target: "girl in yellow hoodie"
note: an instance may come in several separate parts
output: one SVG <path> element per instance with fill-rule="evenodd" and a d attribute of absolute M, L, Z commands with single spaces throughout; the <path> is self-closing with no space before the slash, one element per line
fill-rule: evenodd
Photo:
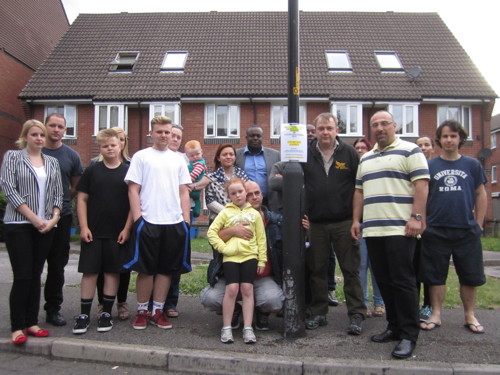
<path fill-rule="evenodd" d="M 256 339 L 252 326 L 254 307 L 253 283 L 255 275 L 263 272 L 267 259 L 267 250 L 265 230 L 261 214 L 253 208 L 246 200 L 246 192 L 243 181 L 238 178 L 231 178 L 226 184 L 226 189 L 231 202 L 220 212 L 211 225 L 207 233 L 210 244 L 223 255 L 223 270 L 226 283 L 226 287 L 223 302 L 223 327 L 221 331 L 221 342 L 226 343 L 234 342 L 232 334 L 231 321 L 237 296 L 240 291 L 242 298 L 244 328 L 243 333 L 243 339 L 246 344 L 256 343 Z M 254 235 L 249 241 L 238 237 L 233 237 L 226 242 L 221 239 L 218 234 L 221 229 L 234 226 L 239 224 L 247 225 Z"/>

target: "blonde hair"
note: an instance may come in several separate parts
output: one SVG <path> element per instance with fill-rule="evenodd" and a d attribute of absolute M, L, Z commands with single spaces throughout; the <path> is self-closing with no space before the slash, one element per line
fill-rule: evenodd
<path fill-rule="evenodd" d="M 106 129 L 100 130 L 96 136 L 96 141 L 99 145 L 103 142 L 110 138 L 115 137 L 118 139 L 118 132 L 115 130 L 111 128 L 110 129 Z"/>
<path fill-rule="evenodd" d="M 125 138 L 125 143 L 124 147 L 121 151 L 121 155 L 124 160 L 130 160 L 130 158 L 128 148 L 128 138 L 127 134 L 122 128 L 118 127 L 112 127 L 111 129 L 115 130 L 117 133 L 119 138 L 120 133 L 121 134 L 123 134 Z"/>
<path fill-rule="evenodd" d="M 172 120 L 168 117 L 160 115 L 156 116 L 151 120 L 151 128 L 152 128 L 157 124 L 172 124 Z"/>
<path fill-rule="evenodd" d="M 23 124 L 23 125 L 21 133 L 18 140 L 16 141 L 16 145 L 21 149 L 25 148 L 27 144 L 26 138 L 29 131 L 32 127 L 39 127 L 43 132 L 46 138 L 47 136 L 47 131 L 45 125 L 41 122 L 37 120 L 32 119 L 27 121 Z"/>
<path fill-rule="evenodd" d="M 192 150 L 201 149 L 201 145 L 199 141 L 195 140 L 192 140 L 185 143 L 184 148 L 186 150 Z"/>

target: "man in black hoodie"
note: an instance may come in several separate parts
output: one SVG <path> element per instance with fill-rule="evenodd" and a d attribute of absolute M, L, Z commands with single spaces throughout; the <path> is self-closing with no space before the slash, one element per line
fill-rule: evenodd
<path fill-rule="evenodd" d="M 313 121 L 316 128 L 316 139 L 309 146 L 307 163 L 303 165 L 306 194 L 306 212 L 310 221 L 311 247 L 306 253 L 306 263 L 309 275 L 309 285 L 311 298 L 308 308 L 309 317 L 306 322 L 307 329 L 313 329 L 327 324 L 326 315 L 328 311 L 328 291 L 327 274 L 330 252 L 333 245 L 344 279 L 344 291 L 350 323 L 347 330 L 349 334 L 358 335 L 362 333 L 362 323 L 366 309 L 359 274 L 360 253 L 357 243 L 351 238 L 350 229 L 352 222 L 352 199 L 355 187 L 355 180 L 359 159 L 357 153 L 353 147 L 341 141 L 338 135 L 337 119 L 332 113 L 322 113 Z"/>

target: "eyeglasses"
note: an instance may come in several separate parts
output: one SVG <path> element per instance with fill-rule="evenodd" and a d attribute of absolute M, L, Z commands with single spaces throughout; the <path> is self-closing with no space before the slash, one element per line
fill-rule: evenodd
<path fill-rule="evenodd" d="M 384 121 L 380 121 L 382 122 L 377 122 L 370 124 L 371 129 L 372 128 L 377 128 L 380 124 L 382 127 L 386 127 L 394 123 L 391 121 L 392 122 Z"/>

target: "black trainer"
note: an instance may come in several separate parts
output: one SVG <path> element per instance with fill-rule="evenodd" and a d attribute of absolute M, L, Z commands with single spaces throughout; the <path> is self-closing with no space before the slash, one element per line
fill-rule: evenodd
<path fill-rule="evenodd" d="M 269 313 L 262 312 L 257 309 L 255 311 L 255 317 L 256 317 L 254 326 L 256 330 L 261 331 L 265 331 L 269 330 Z"/>
<path fill-rule="evenodd" d="M 76 319 L 76 321 L 72 331 L 74 335 L 75 334 L 82 334 L 86 333 L 89 326 L 90 322 L 89 316 L 85 314 L 80 314 Z"/>
<path fill-rule="evenodd" d="M 102 312 L 98 320 L 98 324 L 97 331 L 100 332 L 105 332 L 110 331 L 113 327 L 113 322 L 110 314 L 106 312 Z"/>

